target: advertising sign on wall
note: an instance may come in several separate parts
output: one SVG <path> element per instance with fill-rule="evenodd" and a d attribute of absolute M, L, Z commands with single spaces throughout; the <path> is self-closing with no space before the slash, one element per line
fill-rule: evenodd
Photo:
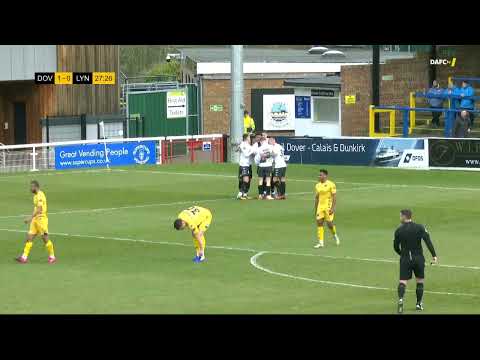
<path fill-rule="evenodd" d="M 311 97 L 309 96 L 295 96 L 295 118 L 300 119 L 298 118 L 305 119 L 310 119 L 311 117 Z"/>
<path fill-rule="evenodd" d="M 182 118 L 186 117 L 186 91 L 168 91 L 167 94 L 167 119 Z"/>
<path fill-rule="evenodd" d="M 430 167 L 461 168 L 473 168 L 480 169 L 480 139 L 441 139 L 431 138 L 429 141 L 429 163 Z"/>
<path fill-rule="evenodd" d="M 116 143 L 106 143 L 106 154 L 104 144 L 89 144 L 77 145 L 59 146 L 55 147 L 55 169 L 59 170 L 70 169 L 87 168 L 113 166 L 156 164 L 156 141 L 144 141 L 140 142 Z"/>
<path fill-rule="evenodd" d="M 295 96 L 290 94 L 282 94 L 280 95 L 263 95 L 263 128 L 266 130 L 295 130 Z"/>
<path fill-rule="evenodd" d="M 382 139 L 364 138 L 350 139 L 334 138 L 330 139 L 318 138 L 278 137 L 277 141 L 283 145 L 286 154 L 289 158 L 289 163 L 320 164 L 351 165 L 390 167 L 428 168 L 428 155 L 424 139 L 418 139 L 388 138 Z"/>

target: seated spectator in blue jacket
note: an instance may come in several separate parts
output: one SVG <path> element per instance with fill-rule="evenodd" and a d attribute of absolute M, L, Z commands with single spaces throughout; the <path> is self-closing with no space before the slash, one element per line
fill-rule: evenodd
<path fill-rule="evenodd" d="M 439 109 L 443 108 L 444 99 L 443 97 L 445 94 L 445 89 L 441 88 L 438 81 L 434 80 L 432 84 L 432 87 L 428 90 L 427 94 L 429 103 L 432 109 Z M 441 111 L 432 111 L 432 126 L 437 128 L 440 124 Z"/>
<path fill-rule="evenodd" d="M 462 98 L 460 102 L 460 108 L 463 109 L 470 110 L 474 110 L 474 100 L 472 99 L 466 99 L 463 97 L 470 97 L 475 95 L 475 92 L 473 88 L 468 82 L 469 81 L 464 80 L 462 83 L 462 86 L 459 94 Z M 474 117 L 474 113 L 469 111 L 470 119 L 470 123 L 472 127 L 473 125 Z"/>

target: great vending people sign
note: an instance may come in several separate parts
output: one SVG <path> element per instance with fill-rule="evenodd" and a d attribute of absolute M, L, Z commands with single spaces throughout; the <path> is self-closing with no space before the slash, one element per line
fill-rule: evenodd
<path fill-rule="evenodd" d="M 141 141 L 139 142 L 113 143 L 101 144 L 87 144 L 60 146 L 55 146 L 55 169 L 57 170 L 100 167 L 133 165 L 156 164 L 156 141 Z"/>

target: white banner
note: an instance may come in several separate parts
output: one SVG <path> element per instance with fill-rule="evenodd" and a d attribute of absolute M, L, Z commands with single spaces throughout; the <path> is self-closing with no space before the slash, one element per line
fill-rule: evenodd
<path fill-rule="evenodd" d="M 263 128 L 266 130 L 295 130 L 295 95 L 291 94 L 282 94 L 280 95 L 263 95 Z"/>
<path fill-rule="evenodd" d="M 428 149 L 408 149 L 404 150 L 402 156 L 398 165 L 399 168 L 418 168 L 425 169 L 429 167 L 428 160 Z"/>
<path fill-rule="evenodd" d="M 187 114 L 186 107 L 186 95 L 185 91 L 168 91 L 167 94 L 167 119 L 180 118 L 185 118 Z"/>

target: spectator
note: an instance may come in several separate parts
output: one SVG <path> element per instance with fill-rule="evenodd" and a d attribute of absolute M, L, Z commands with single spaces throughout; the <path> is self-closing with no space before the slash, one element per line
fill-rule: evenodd
<path fill-rule="evenodd" d="M 252 134 L 255 130 L 255 125 L 254 121 L 252 117 L 250 117 L 249 113 L 246 109 L 244 112 L 244 134 Z"/>
<path fill-rule="evenodd" d="M 458 138 L 465 138 L 469 136 L 471 123 L 470 120 L 470 115 L 468 111 L 465 110 L 464 109 L 456 119 L 454 126 L 453 133 L 453 137 Z"/>
<path fill-rule="evenodd" d="M 427 93 L 429 104 L 432 109 L 442 109 L 444 100 L 443 96 L 445 95 L 445 90 L 441 88 L 438 81 L 434 79 L 432 86 Z M 440 123 L 440 119 L 441 113 L 440 111 L 432 111 L 432 127 L 439 127 Z"/>
<path fill-rule="evenodd" d="M 469 81 L 465 80 L 462 83 L 462 87 L 460 91 L 460 95 L 462 98 L 460 102 L 460 108 L 469 111 L 470 121 L 470 125 L 473 126 L 474 118 L 474 113 L 470 111 L 474 109 L 474 100 L 472 99 L 467 99 L 464 97 L 470 97 L 474 96 L 475 92 L 473 88 L 468 82 Z"/>
<path fill-rule="evenodd" d="M 460 96 L 461 89 L 462 88 L 452 82 L 448 84 L 447 94 L 451 95 Z M 460 100 L 458 99 L 451 99 L 451 103 L 453 108 L 459 108 L 460 104 Z"/>

